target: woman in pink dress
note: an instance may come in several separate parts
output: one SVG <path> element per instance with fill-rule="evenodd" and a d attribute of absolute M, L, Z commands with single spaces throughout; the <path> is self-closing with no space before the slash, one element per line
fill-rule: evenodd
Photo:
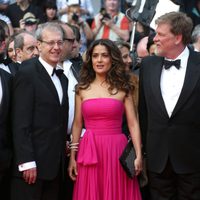
<path fill-rule="evenodd" d="M 128 178 L 119 161 L 120 156 L 127 143 L 127 138 L 122 132 L 122 119 L 125 112 L 131 137 L 136 151 L 136 158 L 134 162 L 137 177 L 137 175 L 141 172 L 142 168 L 141 138 L 132 96 L 134 90 L 134 86 L 131 81 L 129 74 L 126 74 L 120 51 L 112 41 L 105 39 L 95 40 L 86 53 L 86 59 L 80 75 L 80 83 L 76 86 L 75 115 L 72 130 L 71 154 L 69 168 L 69 175 L 75 182 L 73 196 L 73 200 L 141 200 L 141 197 L 138 184 L 136 177 L 132 179 Z M 84 122 L 86 130 L 82 138 L 81 131 Z"/>

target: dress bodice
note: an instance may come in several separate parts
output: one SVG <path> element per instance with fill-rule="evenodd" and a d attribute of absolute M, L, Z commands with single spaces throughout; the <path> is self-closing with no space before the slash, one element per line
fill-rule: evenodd
<path fill-rule="evenodd" d="M 82 106 L 82 111 L 85 125 L 86 129 L 93 129 L 91 130 L 99 129 L 104 130 L 117 129 L 121 130 L 122 122 L 122 118 L 124 110 L 124 107 L 123 102 L 117 99 L 113 98 L 96 98 L 92 99 L 88 99 L 83 101 Z"/>

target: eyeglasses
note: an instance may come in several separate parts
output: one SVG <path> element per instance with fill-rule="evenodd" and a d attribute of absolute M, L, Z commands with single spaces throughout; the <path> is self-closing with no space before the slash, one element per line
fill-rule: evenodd
<path fill-rule="evenodd" d="M 51 47 L 54 47 L 56 43 L 59 47 L 63 46 L 63 41 L 62 40 L 56 41 L 50 41 L 38 40 L 41 42 L 45 43 Z"/>
<path fill-rule="evenodd" d="M 70 43 L 74 43 L 76 39 L 74 38 L 64 38 L 64 41 L 69 41 Z"/>

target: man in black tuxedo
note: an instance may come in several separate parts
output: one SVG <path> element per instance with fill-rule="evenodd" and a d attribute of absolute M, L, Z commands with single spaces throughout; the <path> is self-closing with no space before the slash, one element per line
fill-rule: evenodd
<path fill-rule="evenodd" d="M 51 23 L 47 23 L 40 26 L 36 33 L 40 55 L 39 58 L 33 58 L 22 63 L 23 67 L 18 72 L 14 78 L 13 88 L 12 125 L 14 149 L 14 172 L 11 185 L 11 200 L 57 200 L 59 192 L 61 179 L 66 168 L 64 167 L 66 146 L 66 135 L 68 116 L 68 98 L 67 94 L 68 82 L 67 78 L 62 74 L 63 70 L 57 65 L 60 59 L 63 46 L 63 31 L 58 24 Z"/>
<path fill-rule="evenodd" d="M 12 153 L 11 152 L 11 142 L 10 121 L 10 94 L 11 88 L 12 76 L 4 70 L 0 68 L 0 193 L 5 200 L 9 200 L 10 176 L 10 166 Z M 0 28 L 0 56 L 3 52 L 4 54 L 5 38 L 5 32 L 3 28 Z M 0 65 L 2 65 L 2 60 L 0 60 Z"/>
<path fill-rule="evenodd" d="M 9 192 L 10 184 L 10 168 L 12 152 L 11 151 L 11 142 L 10 121 L 10 95 L 12 78 L 11 75 L 2 69 L 0 69 L 0 189 L 2 197 L 4 197 L 5 200 L 9 199 L 9 195 L 10 191 Z"/>
<path fill-rule="evenodd" d="M 156 21 L 157 26 L 154 41 L 156 45 L 156 56 L 147 57 L 142 60 L 140 73 L 139 98 L 139 108 L 140 126 L 143 137 L 143 142 L 147 156 L 147 164 L 149 175 L 149 181 L 152 200 L 196 200 L 200 199 L 200 142 L 200 54 L 188 49 L 187 44 L 189 43 L 192 29 L 192 21 L 186 14 L 179 12 L 171 12 L 159 17 Z"/>
<path fill-rule="evenodd" d="M 7 41 L 9 37 L 9 30 L 8 26 L 4 21 L 0 20 L 0 37 L 1 41 L 0 54 L 0 68 L 4 70 L 13 75 L 17 72 L 18 69 L 10 63 L 12 63 L 12 60 L 8 57 L 7 52 L 7 46 L 8 41 Z"/>

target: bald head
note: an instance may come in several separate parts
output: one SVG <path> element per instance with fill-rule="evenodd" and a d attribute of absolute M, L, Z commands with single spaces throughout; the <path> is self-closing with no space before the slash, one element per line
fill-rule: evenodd
<path fill-rule="evenodd" d="M 30 33 L 28 32 L 23 32 L 19 34 L 14 38 L 14 46 L 16 53 L 16 57 L 17 61 L 21 62 L 25 60 L 29 59 L 38 55 L 37 42 L 36 38 Z"/>
<path fill-rule="evenodd" d="M 143 38 L 138 42 L 136 49 L 136 50 L 138 57 L 142 58 L 149 55 L 147 48 L 148 36 Z"/>
<path fill-rule="evenodd" d="M 64 32 L 64 43 L 62 55 L 61 60 L 62 61 L 70 59 L 72 57 L 71 54 L 73 50 L 74 47 L 75 35 L 72 28 L 69 25 L 62 23 L 61 26 L 63 28 Z"/>

